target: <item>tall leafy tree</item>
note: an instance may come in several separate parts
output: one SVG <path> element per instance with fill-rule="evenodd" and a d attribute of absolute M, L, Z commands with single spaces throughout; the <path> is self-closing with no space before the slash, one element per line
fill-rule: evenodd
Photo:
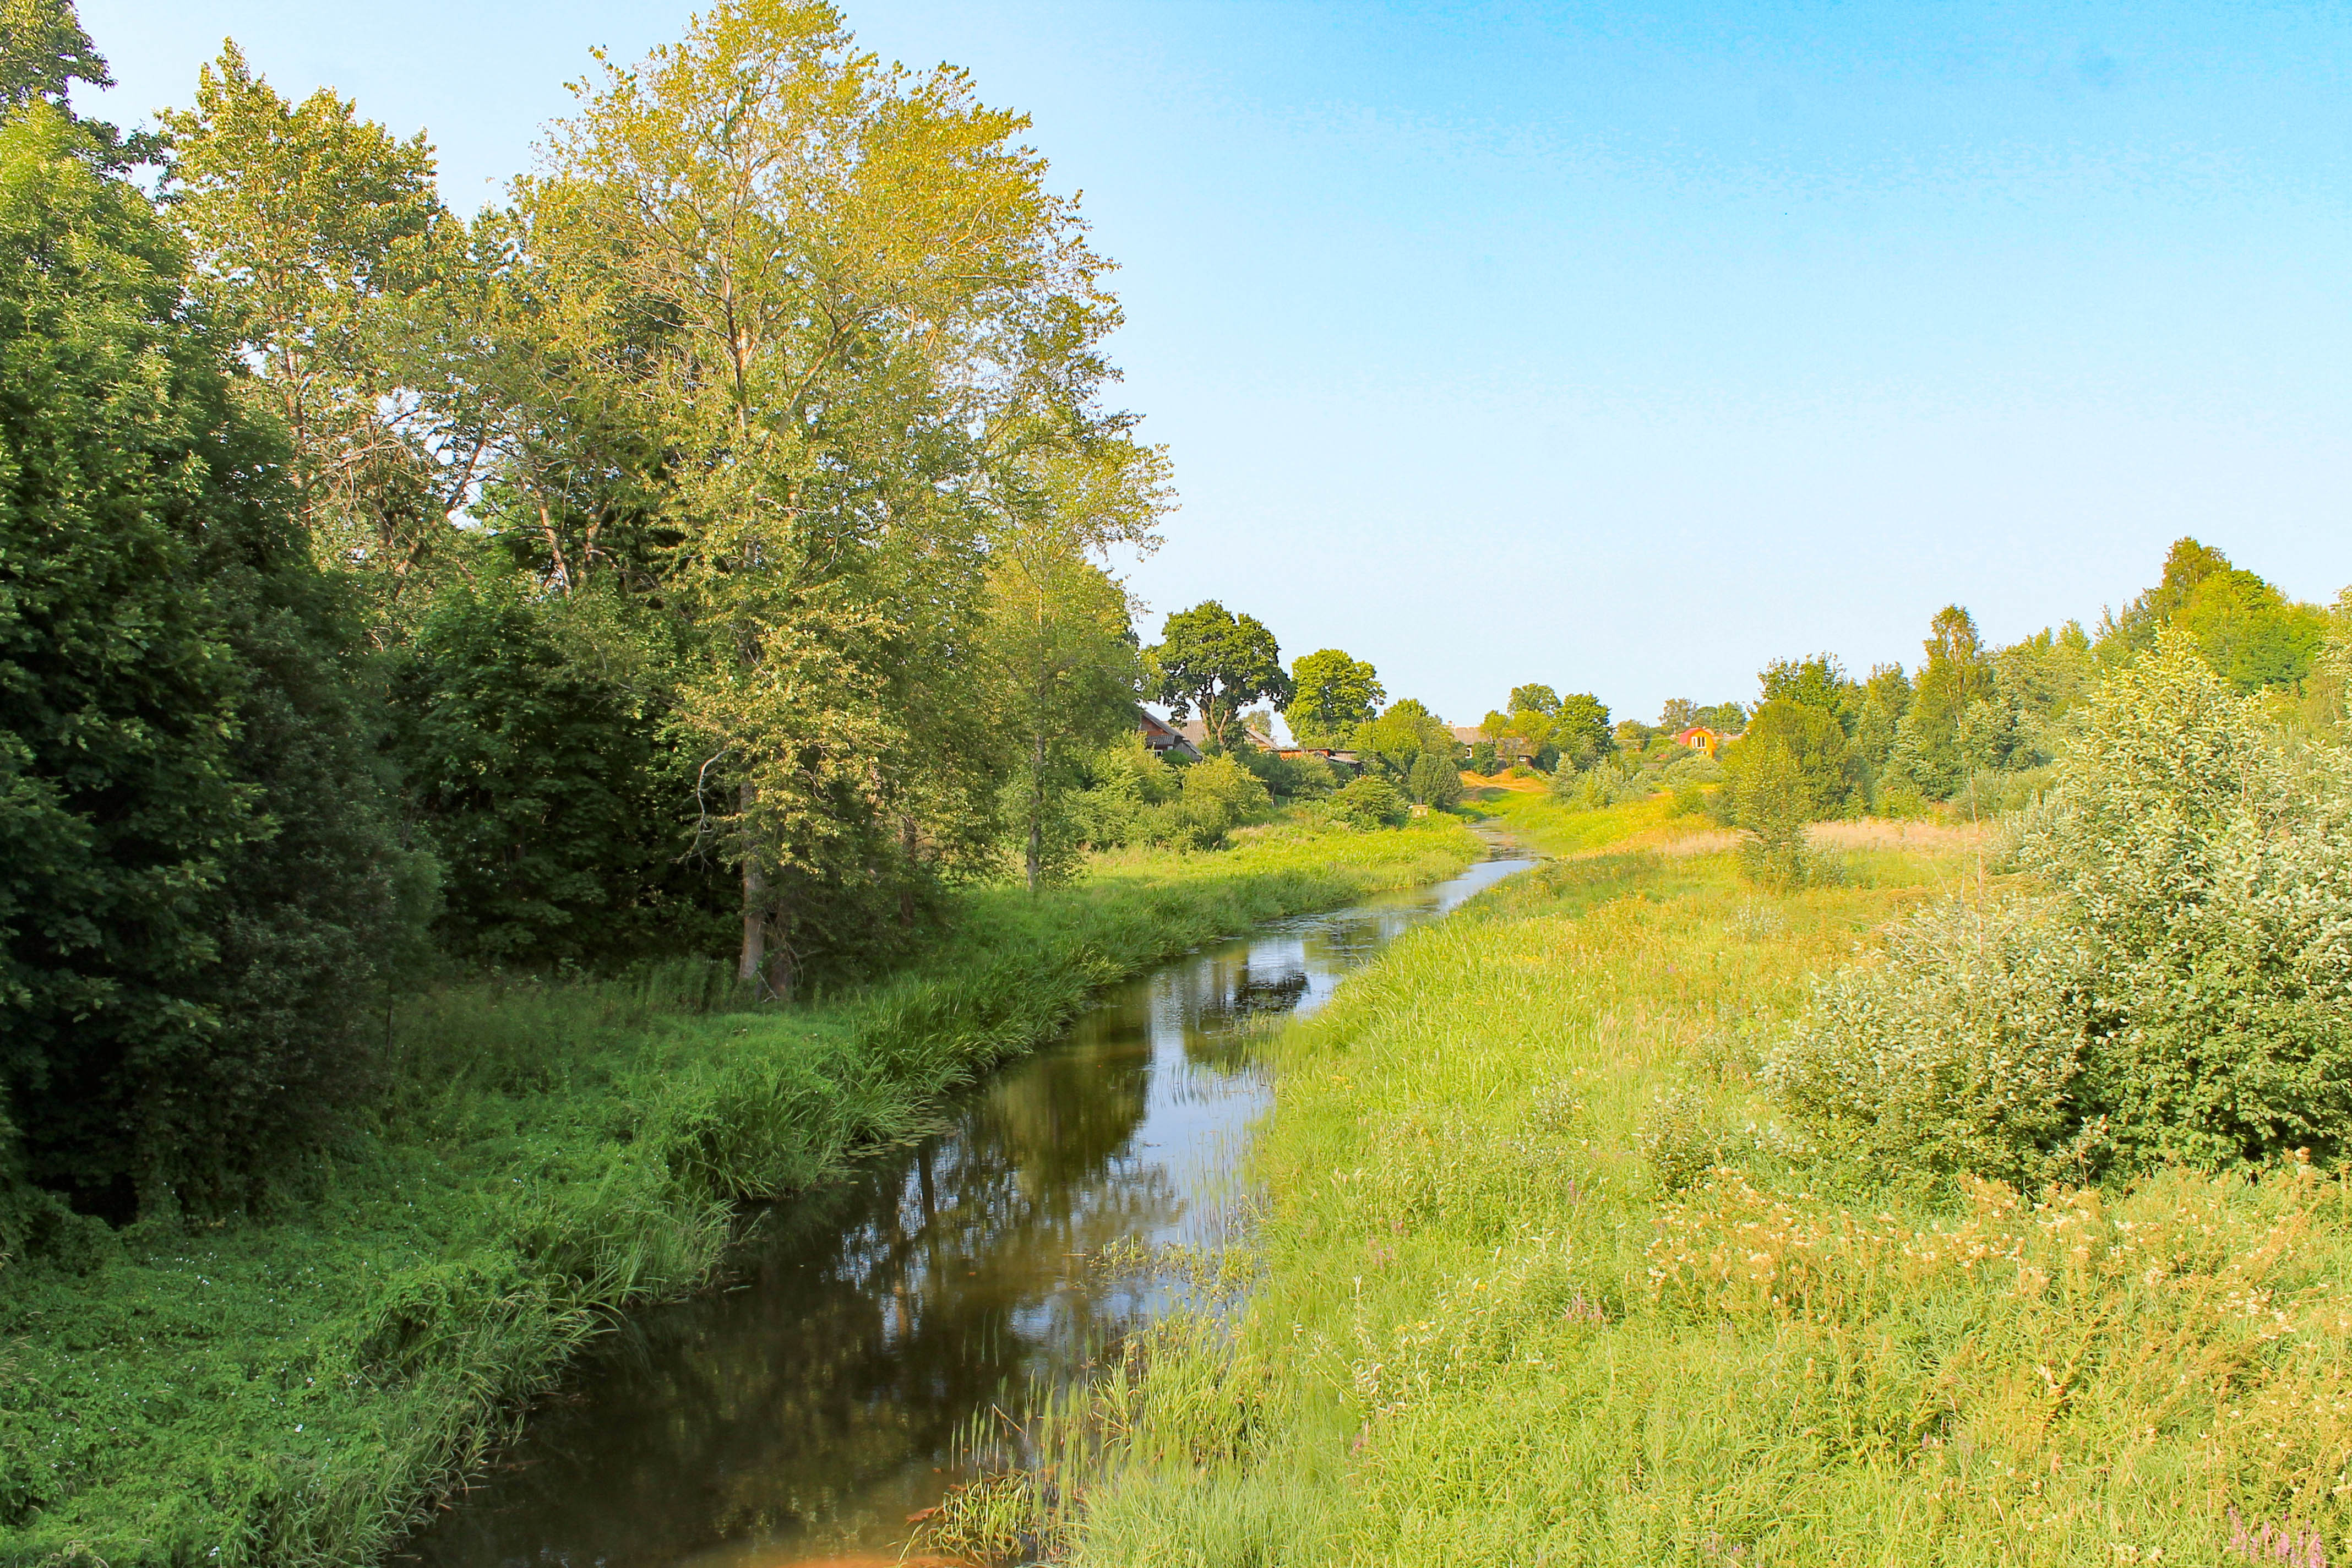
<path fill-rule="evenodd" d="M 1551 724 L 1550 743 L 1556 748 L 1559 760 L 1578 770 L 1589 769 L 1614 749 L 1610 710 L 1592 693 L 1571 693 L 1563 699 Z"/>
<path fill-rule="evenodd" d="M 162 117 L 172 142 L 172 206 L 197 261 L 196 289 L 248 353 L 255 372 L 243 387 L 281 424 L 293 451 L 289 476 L 320 560 L 368 570 L 367 581 L 393 611 L 406 584 L 453 537 L 448 516 L 471 495 L 486 447 L 480 418 L 446 344 L 436 342 L 466 258 L 462 233 L 437 200 L 433 152 L 421 134 L 402 142 L 325 89 L 292 104 L 255 74 L 234 42 L 202 70 L 194 108 Z"/>
<path fill-rule="evenodd" d="M 595 374 L 666 461 L 660 507 L 677 542 L 666 555 L 665 587 L 690 631 L 677 681 L 676 731 L 728 798 L 714 845 L 740 868 L 743 978 L 782 996 L 813 956 L 856 949 L 918 877 L 924 848 L 967 840 L 987 814 L 985 757 L 941 737 L 982 682 L 974 660 L 990 519 L 974 489 L 998 437 L 1033 424 L 1040 405 L 1084 415 L 1106 371 L 1097 345 L 1117 320 L 1071 205 L 1045 189 L 1043 161 L 1015 142 L 1026 121 L 978 104 L 960 71 L 909 76 L 857 49 L 830 6 L 782 0 L 739 0 L 717 6 L 635 68 L 610 67 L 553 136 L 548 166 L 522 193 L 527 243 L 563 291 L 557 310 L 576 373 Z"/>
<path fill-rule="evenodd" d="M 1238 714 L 1259 700 L 1287 706 L 1297 689 L 1281 665 L 1278 643 L 1264 625 L 1246 614 L 1235 615 L 1213 599 L 1167 617 L 1160 643 L 1150 651 L 1150 667 L 1157 676 L 1157 694 L 1180 721 L 1197 710 L 1211 745 L 1227 749 Z"/>
<path fill-rule="evenodd" d="M 1164 500 L 1164 458 L 1116 435 L 1073 443 L 1040 442 L 993 472 L 989 492 L 1007 514 L 992 544 L 984 641 L 998 698 L 991 719 L 1009 746 L 1005 805 L 1031 892 L 1066 869 L 1081 836 L 1072 812 L 1074 797 L 1089 784 L 1087 764 L 1091 755 L 1118 737 L 1134 731 L 1142 670 L 1125 591 L 1093 558 L 1112 544 L 1149 545 Z"/>
<path fill-rule="evenodd" d="M 1557 716 L 1560 710 L 1560 700 L 1549 686 L 1539 684 L 1528 684 L 1512 688 L 1507 706 L 1511 712 L 1535 712 L 1549 717 Z"/>
<path fill-rule="evenodd" d="M 1891 754 L 1892 765 L 1929 799 L 1948 799 L 1963 789 L 1971 772 L 1992 762 L 1988 752 L 2000 739 L 1990 706 L 1997 693 L 1990 658 L 1969 612 L 1955 604 L 1935 616 L 1924 647 L 1926 656 L 1907 709 L 1898 724 Z M 1984 708 L 1987 711 L 1971 723 L 1971 708 Z"/>
<path fill-rule="evenodd" d="M 353 1033 L 394 930 L 396 856 L 374 794 L 346 626 L 333 589 L 314 569 L 280 481 L 286 449 L 235 397 L 226 350 L 189 313 L 181 248 L 141 192 L 119 175 L 121 142 L 56 102 L 67 79 L 100 79 L 102 68 L 66 7 L 34 7 L 31 33 L 8 32 L 11 108 L 0 127 L 0 1074 L 12 1128 L 5 1176 L 118 1219 L 142 1206 L 220 1207 L 244 1199 L 358 1087 L 367 1062 Z M 26 1188 L 15 1184 L 1 1224 L 22 1219 Z"/>
<path fill-rule="evenodd" d="M 1409 784 L 1413 768 L 1424 754 L 1435 756 L 1445 768 L 1454 766 L 1458 745 L 1449 726 L 1418 700 L 1407 698 L 1391 705 L 1381 716 L 1358 727 L 1350 742 L 1365 762 L 1401 784 Z"/>
<path fill-rule="evenodd" d="M 1302 656 L 1292 664 L 1291 675 L 1294 695 L 1284 714 L 1293 736 L 1304 746 L 1342 747 L 1356 726 L 1376 716 L 1386 696 L 1372 665 L 1337 648 L 1325 648 Z"/>

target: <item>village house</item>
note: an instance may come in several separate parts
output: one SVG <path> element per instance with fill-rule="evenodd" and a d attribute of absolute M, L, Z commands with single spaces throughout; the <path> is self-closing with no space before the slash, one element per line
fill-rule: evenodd
<path fill-rule="evenodd" d="M 1185 733 L 1139 705 L 1137 710 L 1141 733 L 1148 748 L 1163 761 L 1192 762 L 1201 760 L 1202 751 Z"/>

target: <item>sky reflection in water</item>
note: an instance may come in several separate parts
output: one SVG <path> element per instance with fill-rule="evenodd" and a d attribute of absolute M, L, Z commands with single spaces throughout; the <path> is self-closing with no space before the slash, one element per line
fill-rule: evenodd
<path fill-rule="evenodd" d="M 851 1179 L 776 1206 L 736 1259 L 731 1289 L 640 1316 L 585 1363 L 564 1395 L 538 1412 L 511 1461 L 411 1541 L 404 1555 L 435 1568 L 776 1568 L 810 1562 L 895 1563 L 908 1514 L 939 1500 L 961 1424 L 1012 1390 L 1071 1374 L 1096 1348 L 1166 1308 L 1157 1288 L 1086 1268 L 1085 1258 L 1118 1240 L 1215 1242 L 1247 1130 L 1268 1095 L 1244 1025 L 1251 1016 L 1318 1007 L 1347 972 L 1406 927 L 1443 912 L 1526 862 L 1493 860 L 1446 884 L 1346 910 L 1279 921 L 1106 992 L 1059 1044 L 1004 1069 L 951 1108 L 950 1129 L 907 1151 L 866 1162 Z"/>

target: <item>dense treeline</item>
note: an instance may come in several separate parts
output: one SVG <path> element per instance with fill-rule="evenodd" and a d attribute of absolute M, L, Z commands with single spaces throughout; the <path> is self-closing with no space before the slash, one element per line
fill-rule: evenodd
<path fill-rule="evenodd" d="M 1118 310 L 1074 205 L 1051 193 L 1019 117 L 982 106 L 961 72 L 908 73 L 860 51 L 828 6 L 754 0 L 719 6 L 635 68 L 607 67 L 506 205 L 466 220 L 439 204 L 429 145 L 394 138 L 331 92 L 287 102 L 229 46 L 158 134 L 128 137 L 71 110 L 69 89 L 106 71 L 65 0 L 26 0 L 8 13 L 0 91 L 0 1003 L 11 1247 L 69 1206 L 102 1215 L 235 1206 L 368 1092 L 392 988 L 425 963 L 584 967 L 732 950 L 742 984 L 771 998 L 868 972 L 906 948 L 954 882 L 1017 867 L 1034 885 L 1067 868 L 1090 795 L 1097 828 L 1147 674 L 1108 552 L 1150 547 L 1169 500 L 1164 462 L 1101 397 Z M 1211 841 L 1267 798 L 1247 773 L 1182 791 L 1144 773 L 1137 807 L 1197 794 L 1186 834 Z"/>

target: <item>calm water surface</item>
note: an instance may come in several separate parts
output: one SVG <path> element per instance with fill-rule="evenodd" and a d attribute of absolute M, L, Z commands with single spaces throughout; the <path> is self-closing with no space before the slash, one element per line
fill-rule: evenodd
<path fill-rule="evenodd" d="M 1256 1014 L 1310 1011 L 1382 943 L 1530 862 L 1496 858 L 1444 884 L 1336 912 L 1279 921 L 1102 994 L 1062 1042 L 1003 1069 L 950 1108 L 946 1130 L 904 1151 L 865 1162 L 851 1179 L 773 1207 L 734 1260 L 731 1289 L 641 1315 L 583 1364 L 566 1395 L 539 1411 L 510 1460 L 408 1543 L 406 1559 L 439 1568 L 776 1568 L 802 1563 L 891 1561 L 915 1511 L 935 1503 L 951 1481 L 954 1440 L 967 1419 L 1034 1380 L 1067 1377 L 1109 1338 L 1139 1327 L 1168 1304 L 1154 1289 L 1087 1268 L 1086 1258 L 1119 1240 L 1216 1242 L 1249 1125 L 1268 1100 L 1268 1084 L 1239 1026 Z"/>

